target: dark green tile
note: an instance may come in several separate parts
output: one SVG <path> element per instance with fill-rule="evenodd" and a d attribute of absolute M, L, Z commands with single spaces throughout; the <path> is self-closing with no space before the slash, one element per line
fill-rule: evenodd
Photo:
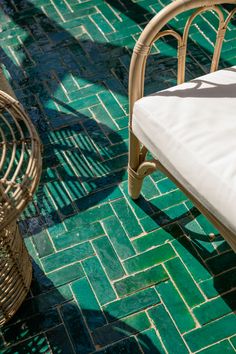
<path fill-rule="evenodd" d="M 77 353 L 89 353 L 95 349 L 92 343 L 90 336 L 88 332 L 81 314 L 78 308 L 74 302 L 70 302 L 63 305 L 60 310 L 62 317 L 64 323 L 69 334 L 70 339 L 72 343 L 74 351 Z"/>
<path fill-rule="evenodd" d="M 229 252 L 222 254 L 210 259 L 206 262 L 208 264 L 207 265 L 213 274 L 216 275 L 223 272 L 228 270 L 229 269 L 234 267 L 236 262 L 236 255 L 234 251 L 229 251 Z"/>
<path fill-rule="evenodd" d="M 114 249 L 111 244 L 107 236 L 105 236 L 93 241 L 93 245 L 100 260 L 104 267 L 109 278 L 109 279 L 113 280 L 121 278 L 125 273 L 125 272 Z"/>
<path fill-rule="evenodd" d="M 116 353 L 131 354 L 136 354 L 141 353 L 140 349 L 134 337 L 132 337 L 118 342 L 113 345 L 106 347 L 106 349 L 99 351 L 98 352 L 98 353 L 103 354 L 112 354 Z"/>
<path fill-rule="evenodd" d="M 64 325 L 60 325 L 46 332 L 47 337 L 52 353 L 59 354 L 57 353 L 66 354 L 74 354 L 73 349 L 67 333 L 66 333 Z"/>
<path fill-rule="evenodd" d="M 217 296 L 220 294 L 234 289 L 236 285 L 236 270 L 232 269 L 227 272 L 223 273 L 222 274 L 215 277 L 202 282 L 199 284 L 201 288 L 204 293 L 209 299 Z"/>
<path fill-rule="evenodd" d="M 145 312 L 141 312 L 133 315 L 118 321 L 113 322 L 107 325 L 97 329 L 93 333 L 94 340 L 97 346 L 104 346 L 112 343 L 127 337 L 129 337 L 134 334 L 148 329 L 151 325 L 147 316 Z"/>

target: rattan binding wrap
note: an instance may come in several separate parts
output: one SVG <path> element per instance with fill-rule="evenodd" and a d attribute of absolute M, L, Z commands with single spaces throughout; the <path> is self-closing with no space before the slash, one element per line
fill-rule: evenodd
<path fill-rule="evenodd" d="M 13 316 L 25 298 L 30 286 L 32 274 L 32 268 L 29 256 L 23 241 L 20 235 L 16 221 L 19 215 L 30 201 L 35 190 L 38 184 L 41 172 L 41 145 L 36 131 L 29 118 L 17 100 L 1 90 L 0 93 L 0 199 L 0 325 L 2 325 Z"/>

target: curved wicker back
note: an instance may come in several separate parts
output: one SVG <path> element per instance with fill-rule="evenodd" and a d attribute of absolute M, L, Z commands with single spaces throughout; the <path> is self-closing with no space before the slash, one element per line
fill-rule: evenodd
<path fill-rule="evenodd" d="M 236 12 L 236 7 L 225 20 L 223 13 L 218 5 L 223 3 L 236 4 L 236 0 L 176 0 L 164 8 L 150 21 L 140 36 L 135 46 L 131 62 L 129 78 L 130 117 L 130 128 L 131 130 L 132 111 L 134 103 L 144 95 L 144 81 L 146 61 L 153 43 L 161 37 L 169 35 L 175 37 L 178 43 L 178 84 L 183 83 L 185 79 L 185 68 L 187 44 L 190 26 L 196 17 L 203 12 L 211 10 L 215 11 L 219 18 L 219 25 L 211 67 L 211 71 L 217 70 L 223 42 L 228 24 L 233 16 Z M 166 30 L 161 32 L 162 28 L 172 19 L 176 16 L 188 10 L 195 10 L 186 23 L 183 35 L 173 30 Z"/>
<path fill-rule="evenodd" d="M 40 142 L 35 129 L 29 118 L 21 107 L 19 102 L 4 92 L 0 90 L 0 143 L 1 147 L 0 152 L 0 232 L 15 219 L 17 218 L 20 213 L 31 199 L 39 181 L 41 169 L 41 163 Z"/>

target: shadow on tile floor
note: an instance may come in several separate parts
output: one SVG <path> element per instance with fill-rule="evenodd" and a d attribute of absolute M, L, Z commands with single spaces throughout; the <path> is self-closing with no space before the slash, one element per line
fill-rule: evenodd
<path fill-rule="evenodd" d="M 145 325 L 149 328 L 148 319 L 145 313 L 140 313 L 136 319 L 137 327 L 135 327 L 135 321 L 132 315 L 124 320 L 116 318 L 106 311 L 101 311 L 94 296 L 90 297 L 92 292 L 85 278 L 80 278 L 79 282 L 85 280 L 87 286 L 79 296 L 81 301 L 87 302 L 86 297 L 90 300 L 89 304 L 91 309 L 85 308 L 80 308 L 71 295 L 63 296 L 63 282 L 61 285 L 61 291 L 58 290 L 50 279 L 46 277 L 35 262 L 33 262 L 34 272 L 34 277 L 31 288 L 31 292 L 37 297 L 31 298 L 29 296 L 15 316 L 6 325 L 1 328 L 5 341 L 5 345 L 12 346 L 0 352 L 5 354 L 48 353 L 51 349 L 54 354 L 91 353 L 95 351 L 99 353 L 110 354 L 123 352 L 132 354 L 141 353 L 140 346 L 147 353 L 159 354 L 157 343 L 153 343 L 151 338 L 143 333 L 138 334 L 138 343 L 135 338 L 130 336 L 137 334 L 142 326 L 145 330 Z M 74 293 L 78 292 L 76 281 L 71 285 Z M 113 345 L 106 349 L 98 349 L 108 345 Z M 47 290 L 46 294 L 43 292 Z M 113 344 L 118 341 L 121 342 Z"/>
<path fill-rule="evenodd" d="M 186 211 L 179 205 L 180 212 L 176 206 L 176 211 L 172 208 L 163 211 L 157 206 L 158 202 L 153 203 L 152 200 L 148 201 L 141 196 L 137 201 L 129 201 L 135 204 L 144 211 L 153 222 L 151 223 L 150 232 L 157 229 L 156 240 L 156 246 L 162 243 L 175 240 L 175 247 L 179 255 L 189 268 L 196 282 L 201 283 L 208 299 L 212 299 L 213 297 L 220 296 L 228 307 L 228 312 L 236 310 L 236 289 L 235 291 L 236 281 L 234 268 L 235 264 L 236 256 L 234 252 L 218 232 L 198 210 L 190 201 L 188 201 Z M 167 231 L 163 238 L 160 230 Z M 148 239 L 146 238 L 147 245 L 145 246 L 148 250 Z M 158 240 L 158 231 L 160 235 L 160 240 Z M 142 242 L 145 245 L 145 236 Z M 142 251 L 146 251 L 143 247 Z"/>

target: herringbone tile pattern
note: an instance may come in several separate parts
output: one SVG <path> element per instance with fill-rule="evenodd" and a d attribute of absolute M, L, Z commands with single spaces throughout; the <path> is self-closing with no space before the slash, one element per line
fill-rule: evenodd
<path fill-rule="evenodd" d="M 91 353 L 97 351 L 101 353 L 167 353 L 174 354 L 197 353 L 234 353 L 236 346 L 236 280 L 235 255 L 215 230 L 166 176 L 158 172 L 147 178 L 144 184 L 142 198 L 136 203 L 130 200 L 127 193 L 127 135 L 128 118 L 127 82 L 130 58 L 135 41 L 148 20 L 171 0 L 1 0 L 0 58 L 17 95 L 27 109 L 44 143 L 43 173 L 40 186 L 33 202 L 21 219 L 20 226 L 33 261 L 34 275 L 30 294 L 15 317 L 1 329 L 0 342 L 2 353 Z M 187 80 L 209 71 L 217 20 L 213 12 L 200 17 L 191 29 L 188 53 Z M 170 40 L 156 44 L 149 59 L 146 86 L 148 93 L 174 84 L 176 75 L 176 43 Z M 235 65 L 236 46 L 234 21 L 224 44 L 221 66 Z M 170 26 L 181 31 L 187 18 L 182 17 L 172 20 Z"/>

